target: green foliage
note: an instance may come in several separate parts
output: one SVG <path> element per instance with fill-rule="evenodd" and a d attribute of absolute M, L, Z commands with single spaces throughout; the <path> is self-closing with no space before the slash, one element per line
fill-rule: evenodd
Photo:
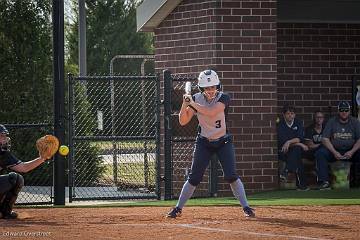
<path fill-rule="evenodd" d="M 74 186 L 98 186 L 101 182 L 100 180 L 106 170 L 104 165 L 102 165 L 102 160 L 99 154 L 99 150 L 97 147 L 89 145 L 89 142 L 78 142 L 74 144 L 76 150 L 74 154 L 75 164 L 74 166 L 76 170 L 74 182 Z"/>
<path fill-rule="evenodd" d="M 0 1 L 0 77 L 1 101 L 2 105 L 0 109 L 0 122 L 6 123 L 23 122 L 50 122 L 52 119 L 52 86 L 51 73 L 52 69 L 51 54 L 51 32 L 49 16 L 50 12 L 50 2 L 39 0 L 19 0 L 15 1 Z"/>
<path fill-rule="evenodd" d="M 101 74 L 109 74 L 110 70 L 110 61 L 114 56 L 122 54 L 149 54 L 153 52 L 153 36 L 149 33 L 136 33 L 136 2 L 120 0 L 100 1 L 93 0 L 91 1 L 86 1 L 86 14 L 87 28 L 86 32 L 87 46 L 87 69 L 88 75 Z M 144 128 L 140 123 L 139 128 L 130 133 L 128 129 L 120 129 L 127 126 L 128 119 L 137 119 L 143 114 L 141 108 L 133 106 L 142 106 L 143 102 L 141 95 L 140 85 L 138 81 L 129 83 L 121 82 L 115 83 L 115 106 L 123 106 L 115 111 L 115 118 L 118 119 L 119 125 L 115 132 L 120 135 L 142 135 L 138 133 Z M 104 130 L 101 134 L 111 133 L 111 117 L 110 90 L 109 86 L 101 88 L 98 82 L 88 82 L 87 87 L 88 94 L 87 97 L 92 106 L 93 115 L 98 109 L 104 113 Z M 78 65 L 78 17 L 77 4 L 73 2 L 74 22 L 68 26 L 68 64 Z M 118 59 L 114 61 L 114 74 L 140 73 L 140 67 L 143 59 Z M 145 73 L 153 73 L 154 69 L 153 62 L 149 60 L 145 65 Z M 149 96 L 149 89 L 145 101 L 153 100 L 153 96 Z M 146 116 L 146 122 L 150 121 L 151 117 Z M 134 101 L 129 107 L 128 104 L 129 100 Z M 153 117 L 153 112 L 150 108 L 151 115 Z"/>
<path fill-rule="evenodd" d="M 148 33 L 136 33 L 136 3 L 133 1 L 117 0 L 103 1 L 89 0 L 86 3 L 86 26 L 87 62 L 87 71 L 88 75 L 100 74 L 102 73 L 109 74 L 109 67 L 110 61 L 115 55 L 124 54 L 148 54 L 153 52 L 153 48 L 152 35 Z M 94 82 L 88 81 L 86 87 L 83 85 L 76 86 L 75 91 L 76 92 L 75 101 L 78 106 L 75 110 L 77 125 L 75 131 L 75 135 L 90 136 L 99 134 L 95 122 L 97 110 L 104 112 L 104 129 L 101 133 L 101 136 L 111 132 L 110 99 L 109 82 Z M 94 185 L 98 182 L 100 177 L 104 170 L 101 160 L 98 156 L 99 149 L 95 145 L 90 145 L 86 142 L 78 142 L 74 154 L 74 160 L 77 171 L 75 179 L 75 185 Z M 67 66 L 73 70 L 77 70 L 74 66 L 78 65 L 78 18 L 77 1 L 72 1 L 73 17 L 73 21 L 68 23 L 66 27 L 67 51 Z M 142 60 L 116 60 L 114 66 L 114 73 L 139 73 Z M 146 72 L 150 73 L 154 68 L 151 61 L 145 65 Z M 124 94 L 124 89 L 115 85 L 115 92 L 119 94 Z M 116 105 L 119 105 L 120 97 L 116 94 Z M 122 129 L 117 129 L 118 133 L 123 133 Z M 126 89 L 128 92 L 133 93 L 130 89 Z M 130 117 L 126 114 L 123 118 Z M 130 109 L 130 112 L 135 110 Z"/>
<path fill-rule="evenodd" d="M 1 106 L 0 111 L 0 123 L 51 123 L 53 118 L 52 68 L 51 53 L 51 25 L 50 18 L 51 6 L 49 1 L 37 0 L 2 0 L 0 4 L 0 89 L 1 92 L 0 97 Z M 35 146 L 36 139 L 45 134 L 51 132 L 51 128 L 40 128 L 38 129 L 10 129 L 13 147 L 12 152 L 20 159 L 26 161 L 31 160 L 38 156 Z M 51 169 L 48 163 L 29 173 L 25 174 L 26 185 L 47 184 L 51 183 Z"/>
<path fill-rule="evenodd" d="M 98 184 L 101 177 L 105 171 L 105 168 L 102 164 L 102 160 L 99 155 L 100 151 L 99 147 L 86 141 L 87 142 L 75 142 L 74 147 L 74 168 L 76 169 L 74 182 L 75 186 L 94 186 Z M 95 119 L 90 109 L 90 105 L 87 100 L 86 85 L 77 82 L 74 86 L 74 92 L 76 92 L 74 102 L 75 102 L 74 111 L 75 128 L 75 135 L 80 136 L 89 136 L 93 135 L 93 131 L 96 127 Z"/>
<path fill-rule="evenodd" d="M 104 1 L 88 0 L 87 2 L 87 65 L 88 75 L 103 73 L 109 73 L 109 67 L 110 61 L 115 55 L 124 54 L 151 54 L 153 51 L 153 36 L 149 33 L 136 33 L 136 4 L 134 1 L 116 0 Z M 68 39 L 69 41 L 69 63 L 78 64 L 78 22 L 76 17 L 75 23 L 70 26 Z M 114 67 L 114 73 L 139 73 L 142 60 L 124 61 L 120 60 L 115 62 Z M 153 68 L 150 63 L 148 70 Z"/>

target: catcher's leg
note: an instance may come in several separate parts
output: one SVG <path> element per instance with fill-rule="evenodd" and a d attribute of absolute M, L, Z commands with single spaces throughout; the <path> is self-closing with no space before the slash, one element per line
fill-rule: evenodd
<path fill-rule="evenodd" d="M 7 178 L 11 188 L 5 195 L 1 205 L 1 209 L 0 210 L 3 216 L 3 218 L 11 219 L 12 218 L 16 218 L 17 214 L 14 212 L 12 210 L 17 198 L 20 191 L 24 184 L 24 180 L 22 176 L 16 173 L 12 172 L 10 173 L 9 173 Z"/>
<path fill-rule="evenodd" d="M 9 174 L 5 174 L 7 175 L 0 175 L 0 218 L 4 217 L 3 216 L 1 211 L 3 204 L 3 203 L 5 196 L 9 190 L 10 191 L 12 189 L 12 185 L 10 183 L 8 179 L 9 178 Z"/>
<path fill-rule="evenodd" d="M 0 193 L 0 209 L 2 209 L 2 204 L 5 197 L 5 193 Z M 3 218 L 3 215 L 1 211 L 0 212 L 0 219 Z M 1 190 L 1 186 L 2 186 L 0 183 L 0 188 Z"/>

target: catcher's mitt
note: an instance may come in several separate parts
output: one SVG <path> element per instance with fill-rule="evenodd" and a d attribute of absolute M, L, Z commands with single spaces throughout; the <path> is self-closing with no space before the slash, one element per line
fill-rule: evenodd
<path fill-rule="evenodd" d="M 51 135 L 45 135 L 37 140 L 36 142 L 36 146 L 40 156 L 46 159 L 50 159 L 57 151 L 59 147 L 59 141 L 55 136 Z"/>

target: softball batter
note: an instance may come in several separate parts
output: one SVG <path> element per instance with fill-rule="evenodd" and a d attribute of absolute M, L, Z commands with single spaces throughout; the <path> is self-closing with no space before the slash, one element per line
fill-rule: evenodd
<path fill-rule="evenodd" d="M 191 169 L 188 179 L 184 184 L 176 206 L 167 214 L 167 217 L 174 218 L 180 216 L 183 208 L 187 200 L 190 199 L 196 187 L 201 181 L 212 154 L 216 153 L 219 160 L 222 166 L 225 180 L 229 182 L 234 196 L 239 200 L 244 212 L 245 217 L 255 217 L 254 209 L 250 208 L 248 204 L 243 184 L 236 173 L 235 166 L 235 158 L 234 147 L 232 141 L 232 137 L 228 132 L 226 126 L 226 119 L 230 101 L 230 96 L 220 91 L 220 82 L 217 73 L 212 70 L 205 70 L 199 74 L 198 81 L 198 85 L 200 92 L 193 95 L 193 96 L 185 94 L 183 100 L 179 115 L 179 123 L 183 126 L 190 122 L 193 116 L 196 115 L 199 122 L 199 131 L 196 140 Z"/>

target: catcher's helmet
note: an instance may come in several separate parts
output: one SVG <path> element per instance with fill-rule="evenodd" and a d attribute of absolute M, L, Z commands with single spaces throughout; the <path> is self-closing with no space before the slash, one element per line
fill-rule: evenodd
<path fill-rule="evenodd" d="M 1 124 L 0 125 L 0 134 L 4 134 L 8 135 L 9 133 L 5 126 Z"/>
<path fill-rule="evenodd" d="M 219 91 L 220 87 L 220 81 L 217 74 L 214 70 L 205 70 L 200 73 L 198 79 L 198 86 L 201 92 L 203 92 L 205 87 L 207 87 L 216 86 Z"/>
<path fill-rule="evenodd" d="M 10 151 L 11 143 L 11 139 L 6 136 L 10 134 L 9 133 L 5 126 L 1 124 L 0 125 L 0 134 L 2 134 L 6 135 L 5 140 L 2 142 L 0 142 L 0 151 Z"/>

